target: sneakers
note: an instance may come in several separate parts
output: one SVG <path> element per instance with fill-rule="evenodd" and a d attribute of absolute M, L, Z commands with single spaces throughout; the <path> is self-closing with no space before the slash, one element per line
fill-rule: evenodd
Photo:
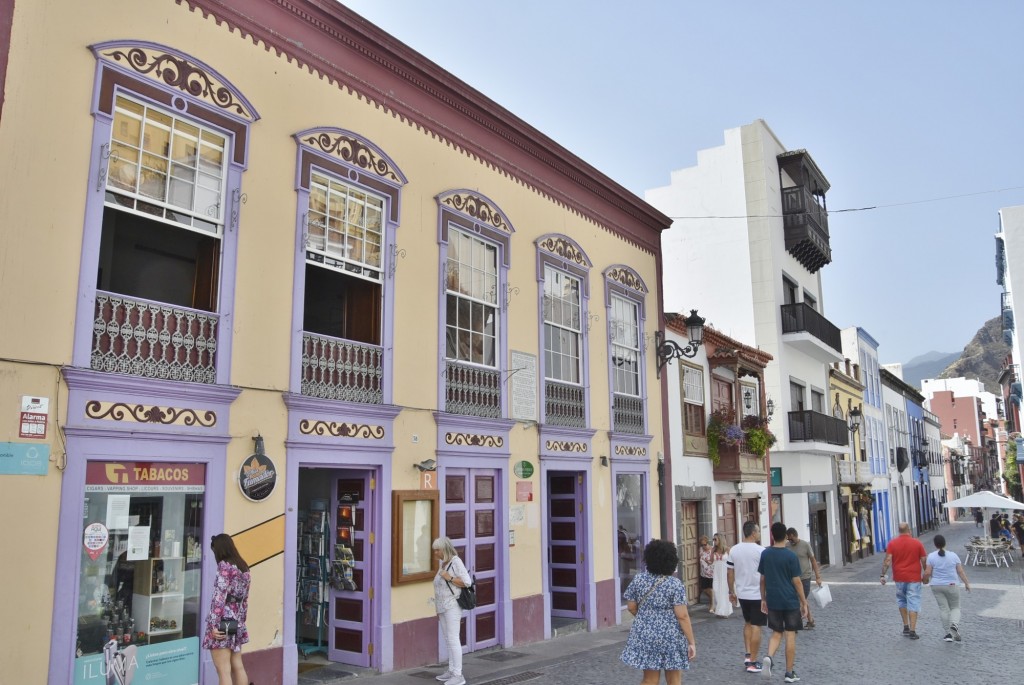
<path fill-rule="evenodd" d="M 746 672 L 751 673 L 762 673 L 762 666 L 761 662 L 754 661 L 750 661 L 745 663 L 745 668 Z"/>
<path fill-rule="evenodd" d="M 794 671 L 785 674 L 784 682 L 788 683 L 792 683 L 800 681 L 799 675 L 798 677 Z"/>
<path fill-rule="evenodd" d="M 771 677 L 772 671 L 773 661 L 771 656 L 767 655 L 763 658 L 762 667 L 762 674 L 767 677 Z"/>
<path fill-rule="evenodd" d="M 461 675 L 453 675 L 450 679 L 445 682 L 445 685 L 466 685 L 466 679 Z"/>
<path fill-rule="evenodd" d="M 908 635 L 908 637 L 912 640 L 917 640 L 919 639 L 919 635 L 914 631 L 910 631 Z"/>
<path fill-rule="evenodd" d="M 902 630 L 904 637 L 909 636 L 910 632 L 910 630 L 909 625 L 904 624 L 903 628 L 903 632 Z"/>
<path fill-rule="evenodd" d="M 812 629 L 816 626 L 814 620 L 808 620 L 804 626 L 804 629 Z"/>
<path fill-rule="evenodd" d="M 961 636 L 957 624 L 950 624 L 950 633 L 954 641 L 959 642 L 961 641 Z"/>
<path fill-rule="evenodd" d="M 437 681 L 445 682 L 451 678 L 453 674 L 447 670 L 445 672 L 435 677 Z"/>
<path fill-rule="evenodd" d="M 947 633 L 942 639 L 946 642 L 953 642 L 954 640 L 951 634 Z"/>

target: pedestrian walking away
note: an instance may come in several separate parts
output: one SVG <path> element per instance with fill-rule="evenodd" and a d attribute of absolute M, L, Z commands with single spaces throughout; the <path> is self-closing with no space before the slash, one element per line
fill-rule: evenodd
<path fill-rule="evenodd" d="M 472 578 L 453 546 L 450 539 L 446 537 L 439 537 L 432 542 L 433 557 L 439 562 L 433 585 L 434 595 L 432 599 L 438 619 L 440 630 L 448 651 L 448 666 L 445 672 L 435 678 L 447 685 L 466 685 L 462 669 L 463 663 L 460 636 L 460 627 L 462 616 L 462 610 L 458 603 L 458 598 L 463 589 L 472 585 Z"/>
<path fill-rule="evenodd" d="M 734 603 L 738 600 L 744 619 L 744 669 L 749 673 L 761 673 L 762 665 L 756 659 L 761 643 L 761 627 L 767 625 L 767 617 L 761 608 L 760 576 L 758 570 L 761 555 L 764 549 L 760 544 L 761 534 L 759 525 L 751 520 L 743 524 L 743 541 L 731 548 L 727 565 L 727 578 L 730 602 Z"/>
<path fill-rule="evenodd" d="M 643 556 L 646 568 L 631 581 L 623 596 L 627 603 L 627 610 L 635 617 L 621 659 L 627 665 L 644 671 L 641 685 L 658 685 L 663 670 L 667 685 L 682 685 L 682 671 L 689 668 L 689 662 L 696 658 L 697 650 L 687 606 L 685 586 L 674 574 L 679 562 L 676 546 L 667 541 L 653 540 L 645 548 Z"/>
<path fill-rule="evenodd" d="M 807 541 L 800 539 L 797 530 L 791 527 L 786 532 L 786 537 L 790 549 L 798 558 L 801 570 L 801 579 L 804 597 L 808 599 L 811 590 L 810 586 L 812 576 L 819 589 L 822 585 L 819 565 L 811 547 Z M 811 629 L 815 627 L 815 621 L 808 601 L 807 608 L 805 629 Z"/>
<path fill-rule="evenodd" d="M 789 548 L 787 538 L 796 531 L 780 522 L 774 522 L 771 528 L 772 546 L 764 550 L 759 562 L 761 609 L 766 614 L 768 625 L 772 632 L 766 654 L 761 662 L 763 673 L 770 677 L 774 664 L 775 654 L 781 642 L 785 638 L 785 667 L 784 682 L 792 683 L 800 680 L 795 671 L 796 643 L 797 632 L 803 628 L 803 618 L 809 616 L 800 563 L 796 553 Z"/>
<path fill-rule="evenodd" d="M 942 534 L 934 536 L 935 550 L 928 555 L 922 582 L 930 585 L 939 608 L 941 621 L 946 633 L 943 638 L 946 642 L 960 642 L 962 638 L 960 625 L 961 617 L 960 598 L 958 580 L 963 582 L 966 592 L 970 593 L 970 584 L 960 559 L 956 553 L 946 550 L 946 540 Z"/>
<path fill-rule="evenodd" d="M 880 578 L 882 586 L 886 584 L 888 570 L 891 565 L 893 572 L 893 580 L 897 590 L 897 603 L 903 622 L 903 635 L 913 640 L 919 639 L 916 628 L 920 605 L 922 586 L 922 575 L 926 564 L 927 554 L 923 545 L 918 539 L 911 536 L 909 523 L 901 522 L 898 529 L 900 534 L 888 544 Z"/>

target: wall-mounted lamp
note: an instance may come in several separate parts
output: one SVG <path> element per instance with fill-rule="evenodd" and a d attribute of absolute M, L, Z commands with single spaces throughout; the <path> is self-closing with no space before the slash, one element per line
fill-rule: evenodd
<path fill-rule="evenodd" d="M 767 413 L 767 417 L 770 421 L 774 413 L 775 407 L 774 401 L 770 398 L 769 398 L 766 405 Z"/>
<path fill-rule="evenodd" d="M 685 357 L 690 358 L 694 357 L 703 341 L 703 331 L 705 320 L 697 314 L 697 310 L 693 309 L 684 322 L 687 327 L 689 342 L 685 348 L 681 347 L 673 341 L 665 339 L 661 331 L 655 332 L 655 337 L 657 364 L 657 377 L 660 378 L 660 373 L 663 367 L 672 359 Z"/>
<path fill-rule="evenodd" d="M 417 469 L 421 472 L 428 471 L 436 471 L 437 464 L 434 459 L 427 459 L 413 465 Z"/>
<path fill-rule="evenodd" d="M 254 449 L 255 455 L 265 455 L 265 447 L 264 440 L 260 434 L 253 438 L 255 444 Z"/>
<path fill-rule="evenodd" d="M 608 467 L 609 463 L 608 458 L 606 455 L 601 455 L 600 458 L 600 465 L 604 467 Z"/>
<path fill-rule="evenodd" d="M 744 407 L 749 411 L 752 407 L 753 394 L 749 388 L 744 390 L 743 398 L 744 402 Z"/>
<path fill-rule="evenodd" d="M 852 407 L 848 413 L 848 426 L 851 433 L 857 433 L 861 425 L 862 417 L 862 413 L 860 407 Z"/>

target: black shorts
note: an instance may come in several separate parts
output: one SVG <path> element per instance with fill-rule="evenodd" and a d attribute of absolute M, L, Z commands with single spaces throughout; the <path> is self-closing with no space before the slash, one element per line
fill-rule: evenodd
<path fill-rule="evenodd" d="M 713 587 L 713 578 L 706 578 L 700 575 L 699 580 L 699 590 L 712 589 Z"/>
<path fill-rule="evenodd" d="M 787 610 L 776 610 L 768 609 L 767 624 L 770 629 L 775 632 L 793 632 L 802 630 L 802 617 L 799 609 Z"/>
<path fill-rule="evenodd" d="M 745 623 L 756 626 L 765 626 L 767 623 L 767 616 L 761 610 L 761 600 L 755 600 L 739 599 Z"/>

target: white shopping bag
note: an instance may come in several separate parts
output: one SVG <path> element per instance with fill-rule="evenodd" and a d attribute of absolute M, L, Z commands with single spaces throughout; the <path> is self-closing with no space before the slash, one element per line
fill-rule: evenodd
<path fill-rule="evenodd" d="M 832 596 L 828 584 L 823 584 L 821 587 L 812 589 L 811 594 L 817 603 L 819 607 L 823 608 L 832 602 Z"/>

